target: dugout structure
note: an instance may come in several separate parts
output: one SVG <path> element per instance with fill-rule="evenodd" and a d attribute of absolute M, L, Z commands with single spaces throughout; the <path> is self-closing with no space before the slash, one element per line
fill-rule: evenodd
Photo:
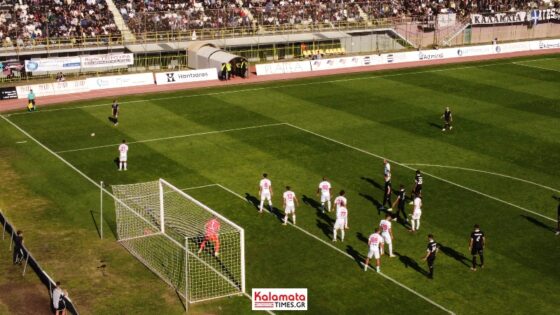
<path fill-rule="evenodd" d="M 245 293 L 245 273 L 244 230 L 229 220 L 163 179 L 156 181 L 133 184 L 112 186 L 115 199 L 115 207 L 118 242 L 147 267 L 173 288 L 185 299 L 187 309 L 189 304 L 227 296 Z M 214 242 L 207 242 L 205 250 L 198 252 L 205 237 L 205 224 L 213 218 L 217 218 L 221 225 L 218 235 L 220 243 L 219 256 L 214 255 Z"/>

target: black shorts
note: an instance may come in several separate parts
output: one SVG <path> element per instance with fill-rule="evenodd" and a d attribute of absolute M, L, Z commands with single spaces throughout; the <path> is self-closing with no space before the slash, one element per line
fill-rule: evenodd
<path fill-rule="evenodd" d="M 481 248 L 472 248 L 471 250 L 471 254 L 472 256 L 479 255 L 483 255 L 483 249 Z"/>
<path fill-rule="evenodd" d="M 55 310 L 60 311 L 61 311 L 66 309 L 66 304 L 64 303 L 66 303 L 64 299 L 62 299 L 59 301 L 59 305 L 57 309 Z"/>
<path fill-rule="evenodd" d="M 431 266 L 429 267 L 433 266 L 435 261 L 436 257 L 435 255 L 430 255 L 429 257 L 428 255 L 427 262 L 428 266 Z"/>
<path fill-rule="evenodd" d="M 415 186 L 415 188 L 414 193 L 416 194 L 420 194 L 422 190 L 422 184 L 419 184 Z"/>

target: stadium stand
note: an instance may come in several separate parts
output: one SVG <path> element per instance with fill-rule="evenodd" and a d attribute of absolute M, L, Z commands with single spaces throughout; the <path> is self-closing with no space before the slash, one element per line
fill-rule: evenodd
<path fill-rule="evenodd" d="M 78 43 L 89 38 L 101 36 L 118 36 L 120 32 L 114 22 L 112 13 L 108 10 L 106 0 L 3 0 L 0 4 L 0 39 L 4 47 L 15 46 L 24 47 L 46 38 L 53 40 L 60 38 L 74 38 Z"/>

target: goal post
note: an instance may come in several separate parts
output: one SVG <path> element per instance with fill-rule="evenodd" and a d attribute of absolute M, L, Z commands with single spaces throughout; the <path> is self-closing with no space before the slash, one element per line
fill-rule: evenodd
<path fill-rule="evenodd" d="M 244 230 L 238 225 L 163 179 L 151 182 L 112 186 L 115 199 L 115 205 L 118 241 L 134 256 L 174 289 L 189 303 L 193 303 L 246 292 L 245 283 L 245 263 Z M 206 225 L 212 220 L 218 221 L 219 227 L 217 232 L 209 234 Z"/>

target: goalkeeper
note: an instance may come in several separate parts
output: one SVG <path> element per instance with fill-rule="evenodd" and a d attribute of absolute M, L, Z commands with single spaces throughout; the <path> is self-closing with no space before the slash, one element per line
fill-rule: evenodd
<path fill-rule="evenodd" d="M 217 258 L 219 255 L 220 244 L 219 237 L 219 232 L 221 225 L 216 216 L 213 216 L 205 225 L 205 234 L 204 239 L 200 246 L 198 253 L 199 255 L 203 251 L 208 241 L 212 242 L 214 246 L 214 254 Z"/>

